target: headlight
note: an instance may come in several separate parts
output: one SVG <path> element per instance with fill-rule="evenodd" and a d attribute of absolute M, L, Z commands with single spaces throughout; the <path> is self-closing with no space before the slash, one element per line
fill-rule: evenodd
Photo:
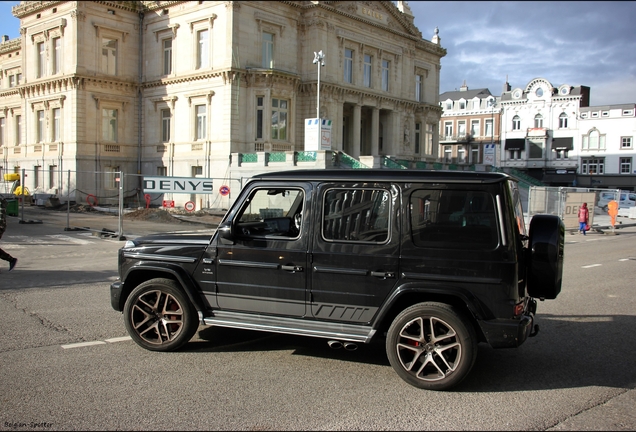
<path fill-rule="evenodd" d="M 124 245 L 123 248 L 125 249 L 129 248 L 133 248 L 137 246 L 136 245 L 133 240 L 127 240 Z"/>

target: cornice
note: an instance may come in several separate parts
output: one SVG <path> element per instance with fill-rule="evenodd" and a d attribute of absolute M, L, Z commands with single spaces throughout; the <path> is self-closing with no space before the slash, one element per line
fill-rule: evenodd
<path fill-rule="evenodd" d="M 0 44 L 0 54 L 2 54 L 17 50 L 21 48 L 21 37 L 18 37 L 18 38 L 10 40 L 6 42 Z"/>
<path fill-rule="evenodd" d="M 63 1 L 23 1 L 19 5 L 12 7 L 12 14 L 16 17 L 20 19 L 32 14 L 51 8 L 65 2 Z"/>

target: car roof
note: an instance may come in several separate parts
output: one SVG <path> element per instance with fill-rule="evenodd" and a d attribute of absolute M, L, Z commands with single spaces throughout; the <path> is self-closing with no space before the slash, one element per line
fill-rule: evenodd
<path fill-rule="evenodd" d="M 253 176 L 251 180 L 261 179 L 265 180 L 298 181 L 350 181 L 383 182 L 399 181 L 404 182 L 443 183 L 495 183 L 514 178 L 504 173 L 494 172 L 423 170 L 368 169 L 301 169 L 299 170 L 292 170 L 264 173 Z"/>

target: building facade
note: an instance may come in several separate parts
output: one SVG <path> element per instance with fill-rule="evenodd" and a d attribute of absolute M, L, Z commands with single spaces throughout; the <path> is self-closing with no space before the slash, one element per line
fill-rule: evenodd
<path fill-rule="evenodd" d="M 439 155 L 445 161 L 460 165 L 473 164 L 481 169 L 499 169 L 520 177 L 548 186 L 600 188 L 636 190 L 636 181 L 634 137 L 636 133 L 636 104 L 601 106 L 589 106 L 590 88 L 585 86 L 553 85 L 543 77 L 531 80 L 525 87 L 512 88 L 506 81 L 501 97 L 493 96 L 488 89 L 469 90 L 465 83 L 459 90 L 440 94 L 440 106 L 444 110 L 439 127 L 440 142 Z M 490 142 L 495 146 L 496 157 L 485 159 L 485 151 L 491 152 Z M 489 122 L 495 127 L 489 130 Z"/>
<path fill-rule="evenodd" d="M 73 188 L 95 190 L 105 194 L 117 187 L 115 173 L 120 171 L 142 175 L 219 178 L 247 177 L 269 169 L 269 160 L 280 161 L 275 169 L 295 169 L 299 160 L 316 165 L 332 165 L 341 154 L 367 166 L 381 166 L 383 158 L 431 161 L 437 160 L 437 126 L 442 112 L 438 104 L 440 59 L 446 54 L 436 33 L 430 41 L 423 39 L 407 2 L 239 1 L 98 1 L 84 2 L 56 1 L 24 2 L 12 10 L 21 23 L 21 38 L 0 43 L 0 124 L 2 128 L 2 171 L 6 173 L 25 168 L 39 173 L 24 182 L 33 191 L 57 192 L 68 170 L 78 173 Z M 305 119 L 318 117 L 332 120 L 331 148 L 324 152 L 304 152 Z M 324 51 L 324 67 L 312 62 L 318 51 Z M 321 75 L 319 104 L 317 88 L 318 67 Z"/>

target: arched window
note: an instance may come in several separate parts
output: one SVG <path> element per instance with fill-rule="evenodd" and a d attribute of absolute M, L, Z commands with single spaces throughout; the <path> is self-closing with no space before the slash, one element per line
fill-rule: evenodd
<path fill-rule="evenodd" d="M 567 114 L 563 113 L 561 113 L 559 117 L 559 127 L 560 129 L 564 129 L 568 127 L 568 118 Z"/>
<path fill-rule="evenodd" d="M 515 115 L 512 120 L 512 130 L 520 130 L 521 128 L 521 124 L 520 117 L 517 115 Z"/>
<path fill-rule="evenodd" d="M 537 114 L 534 119 L 534 127 L 537 128 L 542 128 L 543 126 L 543 117 L 539 114 Z"/>

